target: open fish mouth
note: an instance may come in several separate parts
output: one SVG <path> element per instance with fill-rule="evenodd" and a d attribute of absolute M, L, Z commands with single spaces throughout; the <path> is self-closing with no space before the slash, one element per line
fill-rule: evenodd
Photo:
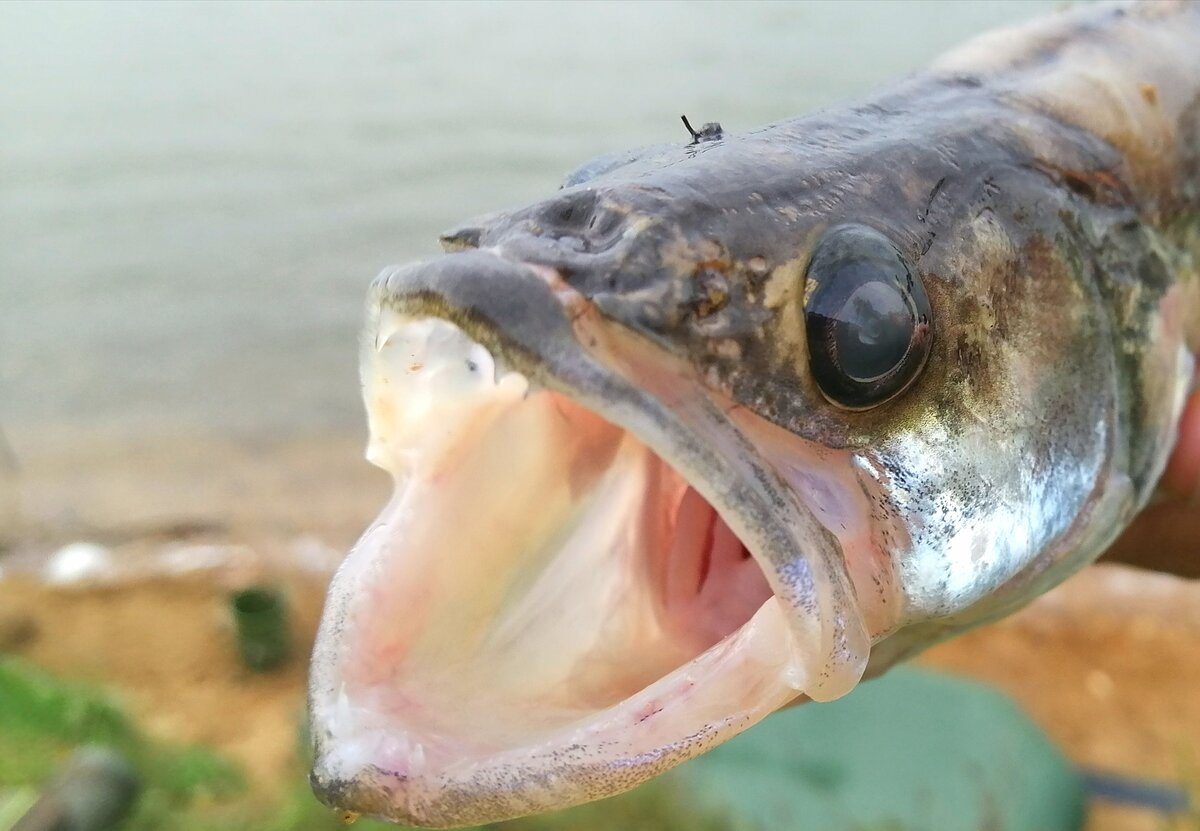
<path fill-rule="evenodd" d="M 312 781 L 319 796 L 333 807 L 407 823 L 444 827 L 517 816 L 616 794 L 716 745 L 802 694 L 823 701 L 850 690 L 862 675 L 871 643 L 837 536 L 838 473 L 780 471 L 765 456 L 773 427 L 731 412 L 684 363 L 609 323 L 547 268 L 514 263 L 486 251 L 469 251 L 383 274 L 374 287 L 363 351 L 364 392 L 371 429 L 368 458 L 395 476 L 395 496 L 345 559 L 334 580 L 312 660 L 310 707 L 316 756 Z"/>

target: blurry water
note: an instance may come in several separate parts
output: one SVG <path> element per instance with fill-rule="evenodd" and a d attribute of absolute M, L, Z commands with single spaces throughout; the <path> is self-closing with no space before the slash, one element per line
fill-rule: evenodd
<path fill-rule="evenodd" d="M 61 427 L 80 437 L 205 429 L 250 436 L 313 430 L 360 430 L 355 351 L 364 287 L 380 267 L 435 251 L 437 231 L 471 215 L 547 195 L 564 172 L 597 153 L 651 142 L 685 140 L 679 113 L 737 131 L 843 99 L 919 66 L 939 51 L 982 29 L 1045 11 L 1051 3 L 895 3 L 802 4 L 641 3 L 634 4 L 0 4 L 0 423 L 17 449 L 45 426 Z"/>

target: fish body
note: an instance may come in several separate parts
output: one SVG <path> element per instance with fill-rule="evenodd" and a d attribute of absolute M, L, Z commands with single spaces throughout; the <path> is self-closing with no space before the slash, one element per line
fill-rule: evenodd
<path fill-rule="evenodd" d="M 372 286 L 362 350 L 364 393 L 372 435 L 367 457 L 395 475 L 396 494 L 335 575 L 313 657 L 310 693 L 317 795 L 335 807 L 422 826 L 465 826 L 564 806 L 620 792 L 702 752 L 796 699 L 829 700 L 933 643 L 1013 611 L 1098 556 L 1150 497 L 1170 449 L 1200 347 L 1200 3 L 1084 7 L 973 40 L 913 77 L 859 102 L 735 136 L 705 128 L 689 143 L 608 156 L 578 170 L 551 199 L 469 223 L 444 235 L 445 256 L 384 271 Z"/>

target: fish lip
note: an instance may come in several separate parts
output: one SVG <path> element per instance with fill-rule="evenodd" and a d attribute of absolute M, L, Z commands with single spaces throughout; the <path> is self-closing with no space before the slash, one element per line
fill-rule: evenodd
<path fill-rule="evenodd" d="M 487 797 L 481 798 L 473 785 L 460 785 L 445 789 L 438 799 L 415 808 L 411 802 L 396 797 L 408 787 L 411 778 L 390 772 L 376 766 L 371 766 L 351 780 L 324 777 L 315 770 L 309 777 L 310 787 L 322 802 L 334 810 L 345 811 L 354 816 L 381 818 L 394 823 L 426 828 L 459 828 L 507 820 L 545 809 L 532 803 L 521 813 L 513 813 L 509 800 L 511 793 L 501 790 L 492 808 Z M 687 752 L 686 742 L 704 736 L 689 736 L 684 740 L 633 761 L 629 768 L 643 768 L 639 782 L 665 771 L 695 755 Z M 603 772 L 604 765 L 567 764 L 559 778 L 584 779 Z M 544 776 L 535 786 L 553 787 Z"/>
<path fill-rule="evenodd" d="M 708 396 L 696 394 L 703 387 L 690 368 L 645 339 L 627 341 L 671 370 L 686 373 L 687 393 L 673 399 L 628 373 L 637 367 L 615 367 L 622 359 L 603 342 L 608 335 L 627 336 L 548 266 L 512 261 L 491 250 L 469 250 L 382 272 L 371 287 L 367 332 L 374 332 L 382 314 L 389 310 L 407 318 L 432 317 L 448 320 L 490 351 L 503 368 L 526 375 L 532 383 L 567 396 L 637 437 L 700 491 L 747 546 L 763 570 L 777 599 L 795 614 L 789 637 L 803 641 L 808 654 L 816 654 L 820 672 L 807 679 L 802 691 L 819 700 L 836 697 L 858 683 L 870 645 L 860 618 L 844 612 L 854 600 L 847 575 L 822 573 L 840 568 L 841 547 L 799 500 L 789 499 L 784 485 L 754 447 Z M 313 729 L 317 763 L 310 781 L 319 797 L 329 805 L 433 828 L 513 817 L 510 801 L 488 807 L 491 795 L 464 781 L 441 786 L 437 800 L 401 798 L 411 784 L 408 776 L 369 764 L 347 780 L 320 769 L 324 749 L 320 730 Z M 623 761 L 624 773 L 641 782 L 696 754 L 702 735 Z M 509 782 L 494 782 L 510 800 L 514 793 L 548 788 L 545 771 L 511 771 Z M 559 776 L 579 780 L 612 774 L 612 768 L 572 758 L 567 746 Z M 315 650 L 309 710 L 316 715 L 332 687 Z M 715 738 L 747 727 L 749 723 L 709 724 Z M 524 814 L 548 807 L 534 800 L 521 803 Z M 741 466 L 729 464 L 735 455 Z"/>

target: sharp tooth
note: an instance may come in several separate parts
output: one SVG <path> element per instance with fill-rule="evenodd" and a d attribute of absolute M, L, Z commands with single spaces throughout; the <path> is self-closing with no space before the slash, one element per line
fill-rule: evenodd
<path fill-rule="evenodd" d="M 389 310 L 384 310 L 379 313 L 379 317 L 375 332 L 374 347 L 376 351 L 380 352 L 390 344 L 392 338 L 401 327 L 405 325 L 407 321 L 399 315 Z"/>

